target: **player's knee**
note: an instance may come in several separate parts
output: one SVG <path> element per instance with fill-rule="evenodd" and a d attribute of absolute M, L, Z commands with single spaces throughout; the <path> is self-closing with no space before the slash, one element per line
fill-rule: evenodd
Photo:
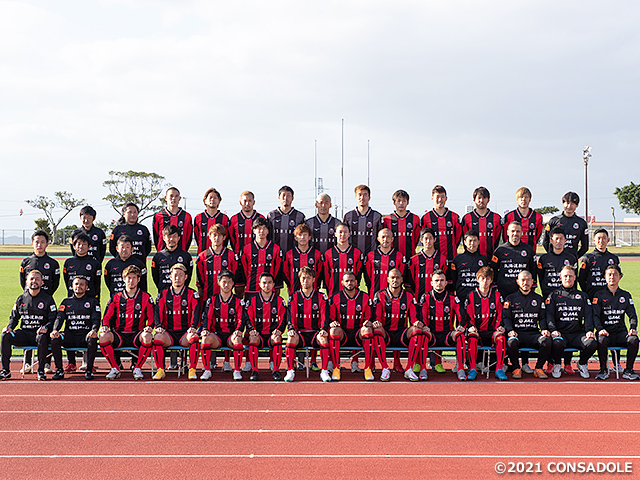
<path fill-rule="evenodd" d="M 609 346 L 610 340 L 609 342 L 609 337 L 605 335 L 599 335 L 598 338 L 598 344 L 603 347 L 606 348 Z"/>
<path fill-rule="evenodd" d="M 507 341 L 507 345 L 512 348 L 517 348 L 519 345 L 519 339 L 516 337 L 509 337 Z M 543 341 L 539 342 L 542 343 L 542 342 Z"/>
<path fill-rule="evenodd" d="M 640 343 L 639 339 L 637 335 L 629 335 L 627 338 L 627 345 L 630 347 L 638 347 L 640 344 Z"/>

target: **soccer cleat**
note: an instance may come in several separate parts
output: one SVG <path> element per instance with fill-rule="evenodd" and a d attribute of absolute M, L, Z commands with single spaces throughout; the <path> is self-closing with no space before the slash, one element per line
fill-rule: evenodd
<path fill-rule="evenodd" d="M 332 380 L 336 381 L 340 381 L 341 377 L 341 375 L 340 368 L 334 368 L 332 374 Z M 352 371 L 353 373 L 353 370 Z"/>
<path fill-rule="evenodd" d="M 550 362 L 548 362 L 546 367 L 545 372 L 547 374 L 552 374 L 554 368 L 554 364 L 553 364 Z M 561 368 L 560 364 L 559 367 L 560 368 Z"/>
<path fill-rule="evenodd" d="M 3 370 L 1 371 L 0 372 L 0 380 L 7 380 L 11 378 L 11 372 L 8 370 Z"/>
<path fill-rule="evenodd" d="M 554 378 L 560 378 L 562 374 L 562 369 L 561 365 L 557 364 L 559 365 L 553 365 L 551 374 L 553 377 Z"/>
<path fill-rule="evenodd" d="M 419 377 L 414 373 L 412 369 L 407 369 L 404 373 L 404 378 L 413 382 L 419 381 Z"/>
<path fill-rule="evenodd" d="M 226 361 L 224 361 L 222 368 L 222 372 L 224 373 L 228 373 L 232 372 L 232 368 L 230 362 Z"/>
<path fill-rule="evenodd" d="M 50 364 L 48 363 L 47 362 L 44 366 L 44 373 L 49 374 L 54 373 L 52 369 Z"/>
<path fill-rule="evenodd" d="M 94 375 L 93 372 L 89 371 L 86 371 L 85 374 L 85 380 L 92 380 L 94 379 Z"/>
<path fill-rule="evenodd" d="M 584 364 L 582 364 L 578 362 L 577 365 L 580 376 L 585 379 L 588 379 L 590 376 L 588 368 L 588 365 Z"/>
<path fill-rule="evenodd" d="M 250 372 L 252 371 L 252 367 L 249 361 L 248 363 L 248 360 L 242 368 L 242 372 L 246 372 L 244 373 Z"/>
<path fill-rule="evenodd" d="M 212 375 L 212 374 L 211 370 L 205 369 L 200 377 L 201 382 L 202 381 L 207 381 L 211 379 Z M 195 372 L 195 369 L 194 370 Z M 197 379 L 197 376 L 196 377 Z"/>
<path fill-rule="evenodd" d="M 468 375 L 467 374 L 467 379 L 471 381 L 476 380 L 477 376 L 477 370 L 475 369 L 470 369 Z"/>
<path fill-rule="evenodd" d="M 632 381 L 635 381 L 640 379 L 640 376 L 633 371 L 629 371 L 625 370 L 622 376 L 622 378 Z"/>
<path fill-rule="evenodd" d="M 191 380 L 197 380 L 198 378 L 197 374 L 197 370 L 194 368 L 190 368 L 188 372 L 188 379 Z M 211 370 L 205 370 L 203 371 L 203 375 L 208 371 L 209 373 L 209 377 L 207 378 L 211 378 Z"/>
<path fill-rule="evenodd" d="M 64 379 L 64 370 L 58 368 L 52 377 L 53 380 L 59 380 Z"/>
<path fill-rule="evenodd" d="M 387 368 L 383 368 L 381 373 L 380 380 L 383 381 L 389 381 L 390 377 L 390 370 Z"/>
<path fill-rule="evenodd" d="M 419 373 L 419 379 L 423 381 L 429 380 L 428 379 L 428 373 L 426 369 L 422 369 Z"/>
<path fill-rule="evenodd" d="M 600 380 L 607 380 L 605 379 L 609 378 L 609 373 L 608 369 L 603 369 L 605 370 L 600 370 L 598 374 L 595 377 L 595 379 Z"/>
<path fill-rule="evenodd" d="M 87 365 L 83 362 L 81 366 L 79 367 L 79 371 L 86 371 Z"/>
<path fill-rule="evenodd" d="M 517 379 L 521 379 L 522 377 L 522 372 L 521 368 L 516 368 L 512 373 L 512 378 Z M 535 375 L 535 372 L 534 373 Z"/>
<path fill-rule="evenodd" d="M 446 373 L 446 369 L 444 368 L 442 364 L 436 364 L 435 366 L 435 370 L 436 372 L 441 374 Z"/>
<path fill-rule="evenodd" d="M 567 364 L 564 366 L 564 370 L 567 374 L 572 375 L 573 375 L 577 372 L 572 368 L 571 364 Z"/>
<path fill-rule="evenodd" d="M 328 371 L 329 370 L 321 370 L 320 377 L 323 382 L 331 382 L 331 376 Z"/>
<path fill-rule="evenodd" d="M 119 369 L 115 368 L 111 368 L 110 371 L 105 377 L 108 380 L 113 380 L 118 378 L 121 376 L 121 372 Z"/>
<path fill-rule="evenodd" d="M 67 373 L 72 373 L 76 371 L 77 369 L 76 365 L 71 363 L 68 363 L 64 369 L 64 372 Z"/>
<path fill-rule="evenodd" d="M 415 363 L 412 368 L 412 369 L 416 374 L 420 372 L 421 370 L 420 364 L 416 363 Z"/>
<path fill-rule="evenodd" d="M 534 372 L 534 371 L 529 365 L 525 363 L 522 367 L 522 369 L 523 373 L 528 374 L 533 374 Z"/>
<path fill-rule="evenodd" d="M 509 379 L 508 378 L 505 372 L 501 369 L 497 369 L 495 375 L 496 379 L 497 379 L 501 381 L 505 381 Z"/>
<path fill-rule="evenodd" d="M 321 369 L 317 364 L 316 362 L 312 362 L 310 367 L 311 371 L 317 372 L 321 370 Z"/>
<path fill-rule="evenodd" d="M 38 371 L 37 374 L 37 380 L 40 381 L 46 381 L 47 379 L 46 375 L 44 371 Z"/>
<path fill-rule="evenodd" d="M 276 370 L 272 372 L 272 377 L 274 381 L 282 381 L 282 377 L 279 371 L 277 370 Z"/>
<path fill-rule="evenodd" d="M 234 381 L 242 381 L 242 373 L 238 370 L 234 370 L 233 375 L 233 377 Z"/>
<path fill-rule="evenodd" d="M 141 380 L 145 377 L 144 376 L 141 369 L 139 367 L 135 367 L 133 371 L 133 376 L 134 380 Z"/>
<path fill-rule="evenodd" d="M 157 380 L 158 381 L 164 379 L 166 375 L 165 372 L 165 370 L 161 368 L 158 368 L 154 376 L 153 375 L 153 380 Z"/>
<path fill-rule="evenodd" d="M 362 373 L 363 371 L 359 366 L 358 362 L 352 361 L 351 366 L 351 373 Z M 335 373 L 335 368 L 334 371 Z"/>
<path fill-rule="evenodd" d="M 25 363 L 20 371 L 20 372 L 22 375 L 29 374 L 33 373 L 32 365 L 28 363 Z"/>
<path fill-rule="evenodd" d="M 295 370 L 293 369 L 289 369 L 291 370 L 288 370 L 284 378 L 284 381 L 287 382 L 293 382 L 295 378 Z"/>
<path fill-rule="evenodd" d="M 374 377 L 371 368 L 365 368 L 364 371 L 364 375 L 365 381 L 373 381 L 374 379 Z"/>
<path fill-rule="evenodd" d="M 534 377 L 541 379 L 547 379 L 548 377 L 546 373 L 545 373 L 543 369 L 535 369 L 534 372 Z"/>
<path fill-rule="evenodd" d="M 250 378 L 251 381 L 258 381 L 259 379 L 259 373 L 257 370 L 253 370 L 255 371 L 252 371 Z"/>
<path fill-rule="evenodd" d="M 462 381 L 466 381 L 467 379 L 464 369 L 459 369 L 457 372 L 457 374 L 458 380 Z"/>

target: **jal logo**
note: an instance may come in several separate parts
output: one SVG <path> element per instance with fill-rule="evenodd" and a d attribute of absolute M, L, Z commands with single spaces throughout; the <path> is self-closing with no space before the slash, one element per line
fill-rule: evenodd
<path fill-rule="evenodd" d="M 272 259 L 272 255 L 271 254 L 267 254 L 266 257 L 267 260 L 271 260 Z"/>
<path fill-rule="evenodd" d="M 136 304 L 135 307 L 136 310 L 141 310 L 141 306 L 140 304 Z"/>
<path fill-rule="evenodd" d="M 347 261 L 347 262 L 349 265 L 353 264 L 353 260 L 352 258 L 348 258 Z"/>
<path fill-rule="evenodd" d="M 368 228 L 372 228 L 372 222 L 368 221 L 370 222 L 367 222 L 366 227 Z"/>
<path fill-rule="evenodd" d="M 446 225 L 447 227 L 451 227 L 452 225 L 451 221 L 447 221 Z"/>
<path fill-rule="evenodd" d="M 579 228 L 579 227 L 578 223 L 574 223 L 573 225 L 573 229 L 576 230 L 580 229 Z"/>
<path fill-rule="evenodd" d="M 94 241 L 97 241 L 98 239 L 97 235 L 94 234 L 92 237 L 93 242 Z"/>
<path fill-rule="evenodd" d="M 335 232 L 333 228 L 330 228 L 328 232 L 330 235 L 333 235 Z"/>
<path fill-rule="evenodd" d="M 528 256 L 527 255 L 527 252 L 524 250 L 521 251 L 521 256 L 524 257 Z"/>
<path fill-rule="evenodd" d="M 295 222 L 294 220 L 290 220 L 289 223 L 290 226 L 295 226 Z"/>
<path fill-rule="evenodd" d="M 483 260 L 479 260 L 478 262 L 478 266 L 482 267 L 484 264 Z"/>
<path fill-rule="evenodd" d="M 538 306 L 537 305 L 537 301 L 535 299 L 531 301 L 531 305 L 534 307 Z"/>
<path fill-rule="evenodd" d="M 187 306 L 188 303 L 186 299 L 183 299 L 181 302 L 182 306 Z"/>
<path fill-rule="evenodd" d="M 314 258 L 313 260 L 312 258 L 308 260 L 309 265 L 313 265 L 315 263 Z"/>
<path fill-rule="evenodd" d="M 614 260 L 613 259 L 609 259 L 608 262 L 609 265 L 613 265 L 614 264 Z"/>
<path fill-rule="evenodd" d="M 137 233 L 138 236 L 142 236 L 143 234 L 142 230 L 138 230 Z"/>
<path fill-rule="evenodd" d="M 87 301 L 84 305 L 85 308 L 90 308 L 90 303 L 88 302 Z"/>
<path fill-rule="evenodd" d="M 620 298 L 620 303 L 625 303 L 625 298 L 623 297 Z"/>
<path fill-rule="evenodd" d="M 412 223 L 407 223 L 407 227 L 408 229 L 412 229 L 413 227 Z"/>
<path fill-rule="evenodd" d="M 361 305 L 356 305 L 355 309 L 357 310 L 355 311 L 361 311 L 362 309 Z"/>
<path fill-rule="evenodd" d="M 50 268 L 50 264 L 49 263 L 45 263 L 44 265 L 44 269 L 48 269 Z"/>
<path fill-rule="evenodd" d="M 91 271 L 92 269 L 91 265 L 89 263 L 87 266 L 86 264 L 86 269 L 87 271 Z"/>
<path fill-rule="evenodd" d="M 44 307 L 44 303 L 42 302 L 41 301 L 38 305 L 38 309 L 43 309 Z"/>
<path fill-rule="evenodd" d="M 313 310 L 318 310 L 318 304 L 313 304 L 312 307 Z"/>
<path fill-rule="evenodd" d="M 272 314 L 276 314 L 277 312 L 277 308 L 275 307 L 273 307 L 271 311 Z"/>

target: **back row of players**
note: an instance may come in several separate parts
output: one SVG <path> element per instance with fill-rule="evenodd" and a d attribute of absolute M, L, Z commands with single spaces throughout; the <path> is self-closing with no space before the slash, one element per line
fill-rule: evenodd
<path fill-rule="evenodd" d="M 528 366 L 519 369 L 518 347 L 531 346 L 540 350 L 535 376 L 546 377 L 542 368 L 554 345 L 554 357 L 569 344 L 583 351 L 578 366 L 582 375 L 587 377 L 586 362 L 598 345 L 592 330 L 596 327 L 601 344 L 617 345 L 630 347 L 625 377 L 635 379 L 632 367 L 637 347 L 636 320 L 631 297 L 604 277 L 606 267 L 620 265 L 616 256 L 607 251 L 608 234 L 603 229 L 594 233 L 595 250 L 581 259 L 579 282 L 586 295 L 577 291 L 568 271 L 577 267 L 577 258 L 587 252 L 588 238 L 586 222 L 574 214 L 580 198 L 571 191 L 563 197 L 563 213 L 549 221 L 542 242 L 547 251 L 536 263 L 534 249 L 543 230 L 541 215 L 529 208 L 532 193 L 524 187 L 515 192 L 518 207 L 503 218 L 488 209 L 490 194 L 483 186 L 472 193 L 476 208 L 461 219 L 446 208 L 446 190 L 438 185 L 431 191 L 435 207 L 421 219 L 408 211 L 409 195 L 400 189 L 392 197 L 396 212 L 384 217 L 369 207 L 370 189 L 362 184 L 355 188 L 357 207 L 340 222 L 330 215 L 331 199 L 324 193 L 317 198 L 318 215 L 304 222 L 304 214 L 292 208 L 293 190 L 285 185 L 279 190 L 280 207 L 264 218 L 253 209 L 254 197 L 250 191 L 241 193 L 241 212 L 229 219 L 217 209 L 222 197 L 212 188 L 204 194 L 206 211 L 196 216 L 192 226 L 190 215 L 179 207 L 180 193 L 173 187 L 166 192 L 167 208 L 154 216 L 154 239 L 158 252 L 152 260 L 152 274 L 159 291 L 156 311 L 169 295 L 178 306 L 197 305 L 198 312 L 174 306 L 163 315 L 183 318 L 166 334 L 167 319 L 156 313 L 156 338 L 152 336 L 151 320 L 142 321 L 140 303 L 130 309 L 123 305 L 146 289 L 145 259 L 151 246 L 148 230 L 137 222 L 137 206 L 125 204 L 122 221 L 112 232 L 109 247 L 116 257 L 105 265 L 105 280 L 113 297 L 102 322 L 100 344 L 109 360 L 108 345 L 140 345 L 141 353 L 134 376 L 141 377 L 140 362 L 153 348 L 179 344 L 199 348 L 198 327 L 203 316 L 202 348 L 233 347 L 240 356 L 233 377 L 241 380 L 242 330 L 265 335 L 258 343 L 272 343 L 273 378 L 280 378 L 281 334 L 288 325 L 288 366 L 292 367 L 294 346 L 307 345 L 319 348 L 323 358 L 322 380 L 330 379 L 327 370 L 329 357 L 334 364 L 332 377 L 339 380 L 339 345 L 346 340 L 365 347 L 365 378 L 372 379 L 370 354 L 374 346 L 383 366 L 382 380 L 390 378 L 383 345 L 409 347 L 409 364 L 426 380 L 426 353 L 429 345 L 457 347 L 458 364 L 462 366 L 469 346 L 469 379 L 476 376 L 475 362 L 478 343 L 495 344 L 500 365 L 505 348 L 509 349 L 516 379 Z M 65 262 L 64 273 L 71 299 L 76 294 L 73 280 L 77 275 L 86 279 L 86 296 L 99 296 L 100 265 L 107 243 L 103 232 L 92 225 L 96 213 L 89 206 L 80 211 L 83 225 L 73 238 L 74 257 Z M 537 312 L 520 311 L 509 321 L 502 317 L 503 297 L 533 294 L 537 277 L 547 304 L 555 302 L 552 291 L 561 294 L 558 323 L 570 330 L 544 328 L 555 324 L 543 314 L 544 300 L 533 298 L 530 302 Z M 43 290 L 56 288 L 55 261 L 45 255 L 46 242 L 34 236 L 34 255 L 24 261 L 20 271 L 23 284 L 30 269 L 42 272 Z M 194 232 L 198 247 L 196 300 L 184 298 L 185 282 L 175 286 L 170 268 L 179 263 L 188 285 L 193 265 L 188 249 Z M 370 318 L 362 312 L 370 302 L 360 300 L 358 314 L 349 311 L 351 297 L 347 286 L 352 280 L 356 288 L 363 274 L 375 313 Z M 125 340 L 113 334 L 109 311 L 117 301 L 125 324 L 139 323 L 142 333 Z M 228 311 L 229 296 L 225 295 L 218 277 L 223 270 L 235 285 L 236 295 L 248 302 Z M 288 313 L 276 298 L 283 281 L 292 293 Z M 124 269 L 135 265 L 141 279 L 129 293 Z M 598 315 L 592 315 L 589 300 L 605 290 L 614 296 L 600 301 Z M 546 372 L 560 377 L 561 360 L 554 358 Z M 331 300 L 308 300 L 317 296 L 322 281 Z M 257 378 L 257 351 L 248 350 L 253 369 L 252 378 Z M 601 361 L 600 378 L 608 376 L 605 346 Z M 587 303 L 581 307 L 564 305 L 566 298 Z M 271 292 L 261 287 L 269 276 L 274 283 Z M 333 314 L 325 310 L 324 303 L 340 305 Z M 411 380 L 419 379 L 409 367 L 403 374 Z M 624 320 L 625 311 L 631 320 L 631 332 L 627 332 Z M 457 248 L 463 235 L 464 253 L 457 255 Z M 422 241 L 423 251 L 414 255 L 418 240 Z M 205 379 L 211 378 L 204 353 Z M 120 373 L 112 360 L 111 377 Z M 394 369 L 403 371 L 397 354 Z M 299 280 L 312 276 L 308 288 Z M 458 369 L 459 379 L 467 378 L 463 368 Z M 565 358 L 565 370 L 571 371 L 570 359 Z M 514 305 L 507 297 L 505 313 Z M 158 354 L 155 362 L 162 366 L 165 360 Z M 190 377 L 195 377 L 194 352 Z M 293 379 L 293 369 L 289 367 L 286 379 Z M 137 322 L 125 320 L 130 311 Z M 349 324 L 346 330 L 339 330 L 344 320 Z M 253 346 L 251 334 L 243 340 Z M 490 287 L 495 273 L 497 288 Z M 496 376 L 507 379 L 500 368 Z M 58 336 L 58 328 L 48 336 Z"/>

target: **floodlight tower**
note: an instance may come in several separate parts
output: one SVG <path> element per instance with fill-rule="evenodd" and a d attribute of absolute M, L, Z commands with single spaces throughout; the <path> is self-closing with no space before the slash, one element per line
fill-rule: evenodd
<path fill-rule="evenodd" d="M 587 181 L 588 179 L 588 163 L 591 156 L 591 147 L 586 145 L 583 149 L 582 154 L 584 165 L 584 203 L 585 221 L 589 222 L 588 211 L 588 185 Z"/>

